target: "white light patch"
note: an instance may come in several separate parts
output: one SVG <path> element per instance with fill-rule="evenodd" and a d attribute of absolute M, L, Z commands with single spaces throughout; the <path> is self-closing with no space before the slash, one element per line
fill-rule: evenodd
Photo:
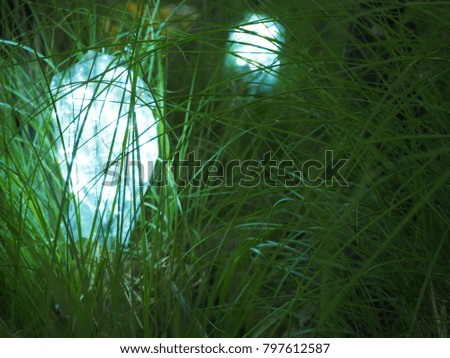
<path fill-rule="evenodd" d="M 246 18 L 246 20 L 229 34 L 229 51 L 226 58 L 226 65 L 241 73 L 251 72 L 246 79 L 255 90 L 264 91 L 269 89 L 277 80 L 276 72 L 280 65 L 280 48 L 284 41 L 284 28 L 277 22 L 257 14 L 252 14 Z"/>
<path fill-rule="evenodd" d="M 146 190 L 158 157 L 158 147 L 156 121 L 153 115 L 154 100 L 146 84 L 139 78 L 133 78 L 132 72 L 119 65 L 115 57 L 90 51 L 80 61 L 64 72 L 57 75 L 52 79 L 51 90 L 55 103 L 54 117 L 57 138 L 56 153 L 64 179 L 69 178 L 68 186 L 73 195 L 69 208 L 69 226 L 75 239 L 90 238 L 104 242 L 113 247 L 114 243 L 127 244 L 139 212 L 141 196 Z"/>

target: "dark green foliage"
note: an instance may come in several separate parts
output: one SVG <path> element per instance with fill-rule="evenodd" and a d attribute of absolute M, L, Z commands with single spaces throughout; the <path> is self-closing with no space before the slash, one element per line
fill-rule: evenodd
<path fill-rule="evenodd" d="M 293 337 L 316 336 L 359 337 L 445 337 L 449 335 L 450 260 L 449 217 L 450 20 L 450 6 L 443 1 L 186 1 L 198 10 L 191 26 L 179 26 L 181 19 L 175 15 L 167 29 L 126 12 L 126 7 L 113 1 L 69 1 L 23 2 L 12 0 L 1 3 L 0 82 L 0 336 L 41 337 L 166 337 Z M 116 55 L 123 52 L 125 39 L 130 44 L 129 65 L 149 84 L 159 105 L 161 154 L 169 164 L 159 172 L 166 187 L 148 190 L 144 214 L 129 249 L 108 252 L 89 245 L 76 245 L 60 230 L 65 218 L 61 179 L 51 151 L 55 139 L 49 83 L 56 70 L 64 70 L 90 48 Z M 349 185 L 313 185 L 309 180 L 291 188 L 279 181 L 248 186 L 237 185 L 243 174 L 230 170 L 221 172 L 232 185 L 214 186 L 211 176 L 204 185 L 170 188 L 175 158 L 186 159 L 193 150 L 201 163 L 259 160 L 270 150 L 274 161 L 292 160 L 298 168 L 310 159 L 323 161 L 326 150 L 332 150 L 335 158 L 349 160 L 341 171 Z M 250 96 L 240 77 L 223 71 L 227 32 L 248 11 L 260 11 L 279 20 L 287 30 L 278 85 L 271 94 Z M 207 165 L 190 172 L 190 179 L 207 178 Z M 119 25 L 105 35 L 105 18 Z M 142 1 L 152 11 L 166 2 Z M 256 170 L 261 176 L 269 170 L 266 162 Z"/>

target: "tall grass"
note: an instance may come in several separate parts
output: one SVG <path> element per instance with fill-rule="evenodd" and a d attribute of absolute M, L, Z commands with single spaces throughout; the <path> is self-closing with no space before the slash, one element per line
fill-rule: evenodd
<path fill-rule="evenodd" d="M 423 1 L 187 1 L 170 8 L 165 1 L 140 1 L 134 14 L 123 1 L 25 2 L 13 0 L 1 2 L 0 143 L 0 336 L 39 337 L 185 337 L 302 337 L 306 336 L 369 337 L 444 337 L 449 335 L 449 178 L 449 54 L 450 6 L 445 2 Z M 128 249 L 95 251 L 92 245 L 77 247 L 61 228 L 66 220 L 63 178 L 54 163 L 55 131 L 50 83 L 52 76 L 76 62 L 88 49 L 119 56 L 126 51 L 131 68 L 148 84 L 157 103 L 155 114 L 159 120 L 160 163 L 158 173 L 146 194 L 140 219 Z M 230 28 L 242 20 L 242 14 L 255 11 L 277 19 L 287 29 L 278 84 L 271 93 L 250 95 L 242 75 L 223 70 L 226 40 Z M 298 169 L 307 160 L 322 160 L 329 149 L 336 159 L 349 159 L 341 172 L 349 185 L 329 181 L 318 186 L 307 180 L 296 186 L 286 185 L 282 178 L 295 176 L 293 167 L 272 176 L 275 180 L 254 185 L 238 185 L 243 175 L 234 170 L 219 171 L 228 184 L 216 185 L 210 165 L 238 160 L 262 160 L 269 151 L 274 161 L 292 160 Z M 188 170 L 176 167 L 181 160 L 189 161 L 188 185 L 177 185 Z M 196 15 L 183 18 L 181 7 L 195 6 Z M 257 171 L 268 176 L 270 163 L 262 162 Z M 194 169 L 191 152 L 203 165 Z"/>

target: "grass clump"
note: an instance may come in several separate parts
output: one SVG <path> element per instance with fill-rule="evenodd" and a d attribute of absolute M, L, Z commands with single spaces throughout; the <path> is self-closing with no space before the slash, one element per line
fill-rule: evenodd
<path fill-rule="evenodd" d="M 449 219 L 449 133 L 449 5 L 437 2 L 281 1 L 191 1 L 177 2 L 49 1 L 42 3 L 11 0 L 1 3 L 0 78 L 0 335 L 26 337 L 186 337 L 446 337 L 449 333 L 448 301 Z M 85 243 L 79 245 L 61 229 L 67 220 L 64 184 L 53 155 L 56 138 L 49 84 L 53 76 L 77 61 L 88 50 L 126 56 L 129 67 L 147 83 L 155 99 L 161 162 L 142 204 L 142 215 L 127 249 L 110 250 Z M 248 76 L 223 70 L 227 34 L 246 12 L 264 13 L 280 22 L 286 31 L 277 84 L 270 93 L 252 93 L 244 80 Z M 346 181 L 332 180 L 332 164 L 327 160 L 323 167 L 301 167 L 305 163 L 324 163 L 328 150 L 336 160 L 347 159 L 340 172 Z M 240 160 L 254 165 L 246 168 L 262 180 L 249 182 L 248 174 L 225 164 Z"/>

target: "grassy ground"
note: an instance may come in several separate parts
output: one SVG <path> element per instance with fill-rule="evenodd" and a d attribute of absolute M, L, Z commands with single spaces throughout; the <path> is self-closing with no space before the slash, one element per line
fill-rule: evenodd
<path fill-rule="evenodd" d="M 38 337 L 143 337 L 279 337 L 329 336 L 346 337 L 447 337 L 450 331 L 449 218 L 450 18 L 450 6 L 447 2 L 423 1 L 182 1 L 178 10 L 157 1 L 137 2 L 136 14 L 122 1 L 1 1 L 0 88 L 0 336 Z M 49 84 L 53 75 L 75 62 L 89 49 L 117 55 L 123 52 L 125 43 L 130 43 L 129 65 L 148 83 L 158 104 L 160 156 L 167 164 L 160 174 L 164 183 L 173 183 L 174 158 L 186 159 L 191 151 L 205 165 L 190 172 L 190 184 L 149 188 L 143 205 L 145 210 L 128 249 L 97 252 L 89 245 L 79 246 L 60 229 L 65 220 L 60 172 L 54 170 L 52 150 L 56 141 Z M 251 95 L 242 78 L 223 69 L 227 32 L 248 11 L 262 12 L 279 20 L 287 30 L 278 84 L 271 93 Z M 241 186 L 242 173 L 223 169 L 228 185 L 214 185 L 209 163 L 262 159 L 269 150 L 276 161 L 292 160 L 297 168 L 310 159 L 323 161 L 326 150 L 332 150 L 335 159 L 349 159 L 341 172 L 349 185 L 328 181 L 318 186 L 309 181 L 290 187 L 275 172 L 274 181 Z M 262 163 L 256 172 L 267 175 L 270 163 Z M 195 14 L 181 19 L 187 6 L 195 7 Z M 135 16 L 145 4 L 149 11 L 143 16 Z M 293 168 L 286 168 L 285 176 L 293 176 Z M 202 185 L 194 185 L 199 177 L 206 179 Z"/>

